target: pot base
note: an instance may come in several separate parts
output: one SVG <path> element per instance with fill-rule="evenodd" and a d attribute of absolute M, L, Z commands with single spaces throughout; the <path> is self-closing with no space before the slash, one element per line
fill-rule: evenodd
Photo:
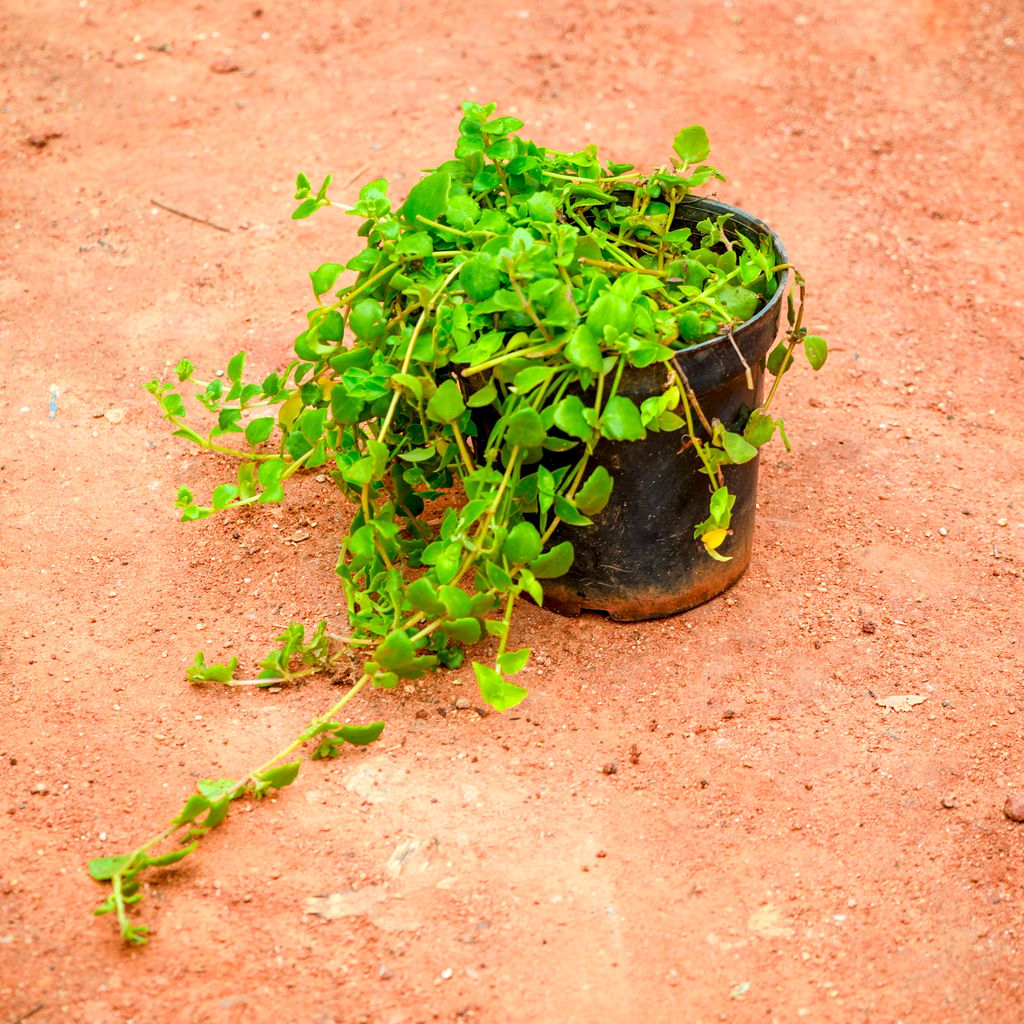
<path fill-rule="evenodd" d="M 716 562 L 705 556 L 707 563 L 700 571 L 696 571 L 687 579 L 685 588 L 656 586 L 613 589 L 596 580 L 582 580 L 567 584 L 557 579 L 544 581 L 544 608 L 566 617 L 577 617 L 585 612 L 602 612 L 614 621 L 631 622 L 663 618 L 682 613 L 720 596 L 737 582 L 749 566 L 751 551 L 749 547 L 726 563 Z"/>

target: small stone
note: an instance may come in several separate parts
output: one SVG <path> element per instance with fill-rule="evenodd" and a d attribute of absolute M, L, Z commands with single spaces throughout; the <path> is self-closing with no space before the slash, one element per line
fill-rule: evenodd
<path fill-rule="evenodd" d="M 607 775 L 615 775 L 618 771 L 618 765 L 617 761 L 612 761 L 607 763 L 602 767 L 601 772 Z"/>
<path fill-rule="evenodd" d="M 938 531 L 941 537 L 945 537 L 949 534 L 945 527 L 940 527 Z"/>
<path fill-rule="evenodd" d="M 863 621 L 861 625 L 861 631 L 866 634 L 874 634 L 877 630 L 877 624 L 872 620 L 868 619 Z"/>
<path fill-rule="evenodd" d="M 467 698 L 461 697 L 457 698 L 454 705 L 456 709 L 463 710 L 471 707 L 471 701 Z"/>
<path fill-rule="evenodd" d="M 35 783 L 31 788 L 31 793 L 38 795 L 45 795 L 49 793 L 49 787 L 44 783 Z"/>
<path fill-rule="evenodd" d="M 941 799 L 941 804 L 944 808 L 949 809 L 955 808 L 957 804 L 955 797 L 951 796 L 947 796 Z"/>
<path fill-rule="evenodd" d="M 1013 821 L 1024 822 L 1024 793 L 1017 793 L 1009 795 L 1004 806 L 1004 814 Z"/>

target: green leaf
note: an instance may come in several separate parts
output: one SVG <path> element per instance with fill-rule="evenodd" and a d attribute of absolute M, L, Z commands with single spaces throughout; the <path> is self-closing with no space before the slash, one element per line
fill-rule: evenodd
<path fill-rule="evenodd" d="M 752 318 L 756 312 L 761 300 L 755 292 L 739 285 L 730 285 L 721 289 L 715 297 L 727 310 L 732 318 L 744 322 Z"/>
<path fill-rule="evenodd" d="M 542 542 L 539 531 L 531 522 L 520 522 L 510 530 L 502 547 L 502 554 L 512 564 L 526 564 L 534 561 L 540 555 L 542 548 Z"/>
<path fill-rule="evenodd" d="M 88 863 L 88 870 L 91 877 L 98 881 L 108 881 L 124 867 L 131 859 L 131 855 L 122 855 L 120 856 L 111 856 L 92 859 Z"/>
<path fill-rule="evenodd" d="M 413 463 L 423 462 L 435 458 L 437 454 L 436 447 L 433 443 L 428 446 L 399 454 L 399 458 L 405 461 Z"/>
<path fill-rule="evenodd" d="M 502 280 L 502 275 L 495 258 L 491 254 L 480 253 L 465 262 L 459 273 L 459 283 L 469 297 L 475 301 L 482 301 L 491 298 L 500 287 Z"/>
<path fill-rule="evenodd" d="M 307 218 L 319 208 L 321 204 L 314 198 L 305 199 L 291 214 L 291 219 L 303 219 Z"/>
<path fill-rule="evenodd" d="M 372 298 L 367 297 L 361 299 L 351 307 L 348 317 L 348 327 L 361 341 L 373 341 L 382 336 L 386 327 L 386 318 L 380 303 Z M 332 359 L 332 365 L 337 372 L 342 372 L 344 367 L 336 364 Z"/>
<path fill-rule="evenodd" d="M 496 660 L 498 670 L 505 675 L 514 675 L 521 671 L 527 663 L 531 654 L 531 648 L 522 648 L 512 652 L 505 652 L 499 655 Z"/>
<path fill-rule="evenodd" d="M 493 160 L 508 160 L 515 156 L 516 152 L 516 147 L 513 139 L 503 138 L 496 141 L 486 148 L 485 153 Z"/>
<path fill-rule="evenodd" d="M 488 381 L 486 385 L 479 390 L 472 393 L 467 400 L 467 405 L 472 408 L 476 408 L 489 405 L 497 399 L 497 390 L 493 381 Z"/>
<path fill-rule="evenodd" d="M 527 569 L 523 569 L 519 571 L 518 582 L 521 587 L 538 606 L 543 606 L 543 591 L 541 586 L 534 574 Z"/>
<path fill-rule="evenodd" d="M 472 612 L 472 601 L 469 595 L 463 590 L 456 586 L 445 584 L 438 588 L 438 596 L 450 618 L 458 618 L 469 616 Z"/>
<path fill-rule="evenodd" d="M 445 212 L 445 219 L 447 223 L 458 230 L 466 231 L 470 230 L 480 215 L 480 208 L 478 203 L 468 195 L 452 195 L 449 200 L 448 206 Z"/>
<path fill-rule="evenodd" d="M 323 263 L 317 270 L 310 272 L 310 276 L 314 293 L 319 296 L 329 291 L 344 268 L 342 264 L 334 263 Z"/>
<path fill-rule="evenodd" d="M 558 368 L 550 366 L 532 366 L 519 371 L 515 376 L 512 388 L 517 394 L 525 394 L 539 385 L 547 381 L 558 372 Z"/>
<path fill-rule="evenodd" d="M 264 784 L 263 788 L 271 787 L 280 789 L 292 783 L 297 776 L 302 762 L 298 761 L 271 768 L 254 776 L 259 782 Z"/>
<path fill-rule="evenodd" d="M 374 687 L 382 689 L 391 689 L 398 685 L 399 679 L 398 673 L 394 672 L 390 672 L 378 671 L 373 677 L 373 683 Z"/>
<path fill-rule="evenodd" d="M 646 436 L 639 409 L 631 399 L 621 395 L 614 395 L 606 404 L 601 416 L 601 432 L 604 437 L 614 440 L 632 441 L 642 439 Z"/>
<path fill-rule="evenodd" d="M 769 354 L 766 361 L 766 369 L 774 376 L 779 376 L 791 367 L 793 360 L 792 354 L 788 349 L 787 343 L 782 342 L 777 345 Z"/>
<path fill-rule="evenodd" d="M 227 366 L 227 375 L 229 380 L 233 382 L 239 382 L 243 369 L 246 356 L 246 352 L 239 352 L 230 359 Z"/>
<path fill-rule="evenodd" d="M 399 212 L 410 225 L 419 226 L 419 216 L 436 222 L 443 214 L 448 204 L 451 182 L 448 172 L 439 170 L 428 175 L 414 185 Z"/>
<path fill-rule="evenodd" d="M 347 724 L 336 730 L 336 735 L 346 742 L 356 746 L 365 746 L 379 739 L 386 725 L 382 720 L 365 725 L 357 725 Z"/>
<path fill-rule="evenodd" d="M 187 856 L 195 851 L 198 846 L 198 840 L 186 846 L 164 854 L 153 857 L 147 857 L 147 866 L 167 866 L 179 862 Z"/>
<path fill-rule="evenodd" d="M 197 784 L 198 791 L 211 802 L 217 801 L 237 788 L 239 784 L 237 780 L 224 778 L 215 780 L 207 779 L 199 780 Z"/>
<path fill-rule="evenodd" d="M 721 433 L 721 444 L 733 464 L 744 464 L 757 456 L 758 452 L 757 448 L 751 444 L 740 435 L 723 429 Z"/>
<path fill-rule="evenodd" d="M 527 209 L 530 219 L 537 222 L 550 223 L 555 222 L 558 206 L 555 196 L 548 192 L 533 192 L 527 201 Z"/>
<path fill-rule="evenodd" d="M 458 419 L 465 410 L 465 406 L 460 389 L 454 380 L 448 379 L 439 386 L 427 405 L 426 411 L 429 418 L 442 423 L 450 423 Z"/>
<path fill-rule="evenodd" d="M 474 662 L 473 666 L 477 679 L 481 695 L 485 702 L 496 710 L 503 711 L 519 704 L 527 696 L 527 691 L 523 688 L 508 682 L 493 668 Z"/>
<path fill-rule="evenodd" d="M 613 484 L 613 478 L 604 466 L 597 466 L 588 477 L 586 482 L 577 492 L 575 499 L 577 508 L 586 515 L 592 516 L 600 512 L 605 508 L 612 492 Z"/>
<path fill-rule="evenodd" d="M 523 127 L 523 122 L 518 118 L 511 116 L 502 116 L 486 122 L 482 127 L 482 131 L 491 136 L 503 136 L 519 130 Z"/>
<path fill-rule="evenodd" d="M 261 417 L 250 422 L 245 429 L 245 437 L 249 444 L 254 446 L 265 442 L 271 435 L 274 429 L 276 421 L 275 418 L 271 417 Z"/>
<path fill-rule="evenodd" d="M 425 258 L 433 253 L 433 240 L 427 231 L 405 232 L 395 244 L 395 255 L 416 258 Z"/>
<path fill-rule="evenodd" d="M 555 514 L 564 522 L 573 526 L 587 526 L 592 524 L 592 520 L 578 510 L 574 502 L 559 494 L 555 494 L 553 499 Z"/>
<path fill-rule="evenodd" d="M 709 508 L 712 520 L 719 526 L 728 526 L 731 518 L 731 511 L 735 501 L 735 495 L 731 494 L 726 486 L 721 486 L 715 490 L 710 501 Z"/>
<path fill-rule="evenodd" d="M 169 823 L 173 826 L 179 826 L 193 821 L 210 808 L 210 801 L 200 794 L 196 793 L 190 796 L 179 814 Z"/>
<path fill-rule="evenodd" d="M 358 459 L 342 470 L 342 475 L 345 481 L 354 487 L 361 488 L 372 482 L 374 478 L 375 461 L 372 456 L 367 455 Z"/>
<path fill-rule="evenodd" d="M 744 438 L 754 447 L 759 448 L 770 441 L 776 429 L 776 422 L 774 418 L 760 410 L 755 410 L 749 418 L 743 432 Z"/>
<path fill-rule="evenodd" d="M 238 664 L 238 659 L 234 656 L 227 665 L 223 664 L 206 665 L 204 653 L 200 651 L 196 656 L 194 663 L 186 670 L 186 679 L 191 682 L 201 682 L 212 681 L 226 683 L 231 681 Z"/>
<path fill-rule="evenodd" d="M 626 297 L 617 291 L 608 290 L 597 298 L 592 304 L 586 318 L 586 327 L 599 336 L 603 335 L 606 328 L 610 328 L 620 334 L 628 334 L 633 326 L 633 307 Z M 626 279 L 620 278 L 620 282 Z"/>
<path fill-rule="evenodd" d="M 195 827 L 205 829 L 209 829 L 215 827 L 223 822 L 226 818 L 229 811 L 231 801 L 228 797 L 224 797 L 219 800 L 212 802 L 210 810 L 206 817 L 201 820 Z"/>
<path fill-rule="evenodd" d="M 561 400 L 554 408 L 553 418 L 555 426 L 568 435 L 588 441 L 594 435 L 594 429 L 587 417 L 588 410 L 580 398 L 574 395 L 569 395 Z"/>
<path fill-rule="evenodd" d="M 479 619 L 470 617 L 464 617 L 450 620 L 442 624 L 442 629 L 445 635 L 465 645 L 470 645 L 478 642 L 482 634 L 482 627 Z"/>
<path fill-rule="evenodd" d="M 283 500 L 283 486 L 279 483 L 275 483 L 264 488 L 259 497 L 258 502 L 263 504 L 279 502 Z"/>
<path fill-rule="evenodd" d="M 571 566 L 574 558 L 574 551 L 572 542 L 564 541 L 543 554 L 529 565 L 530 570 L 537 579 L 557 578 L 565 574 Z"/>
<path fill-rule="evenodd" d="M 686 164 L 693 164 L 707 159 L 710 153 L 710 144 L 706 131 L 703 127 L 695 125 L 682 129 L 676 136 L 673 143 L 673 149 L 682 161 Z"/>
<path fill-rule="evenodd" d="M 578 367 L 588 369 L 595 373 L 600 373 L 602 368 L 602 356 L 601 349 L 592 330 L 585 324 L 581 324 L 576 329 L 564 350 L 565 357 L 569 362 Z"/>
<path fill-rule="evenodd" d="M 412 642 L 403 630 L 393 630 L 376 649 L 374 661 L 387 672 L 392 672 L 402 678 L 418 678 L 432 665 L 435 659 L 427 657 L 417 657 Z"/>
<path fill-rule="evenodd" d="M 826 340 L 820 336 L 812 335 L 806 335 L 803 340 L 804 350 L 809 363 L 814 370 L 820 370 L 825 364 L 828 354 L 828 348 Z"/>
<path fill-rule="evenodd" d="M 514 413 L 508 418 L 506 428 L 506 438 L 509 444 L 522 448 L 530 448 L 537 447 L 543 444 L 546 434 L 539 414 L 532 407 L 525 407 Z"/>
<path fill-rule="evenodd" d="M 213 508 L 218 510 L 226 507 L 238 494 L 238 487 L 232 484 L 221 484 L 214 489 L 211 500 Z"/>
<path fill-rule="evenodd" d="M 295 425 L 305 440 L 311 445 L 316 444 L 323 435 L 327 409 L 321 408 L 306 408 L 299 417 Z"/>

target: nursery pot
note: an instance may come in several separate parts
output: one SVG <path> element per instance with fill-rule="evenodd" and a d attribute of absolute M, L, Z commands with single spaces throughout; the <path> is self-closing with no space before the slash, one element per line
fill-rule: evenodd
<path fill-rule="evenodd" d="M 694 527 L 707 517 L 711 485 L 692 446 L 679 450 L 686 442 L 681 432 L 651 432 L 640 441 L 599 441 L 590 465 L 603 465 L 615 480 L 609 504 L 585 527 L 559 526 L 551 541 L 571 540 L 575 551 L 574 563 L 563 577 L 543 581 L 544 607 L 572 616 L 586 610 L 601 610 L 614 619 L 632 621 L 662 617 L 689 609 L 717 596 L 737 581 L 749 564 L 752 549 L 759 459 L 723 468 L 725 482 L 735 498 L 730 534 L 718 550 L 728 561 L 713 560 L 694 536 Z M 733 332 L 679 351 L 674 359 L 709 422 L 720 420 L 727 428 L 740 431 L 762 396 L 764 358 L 776 340 L 789 272 L 784 272 L 774 295 L 760 312 Z M 681 226 L 729 212 L 731 226 L 756 241 L 765 234 L 771 238 L 779 265 L 787 262 L 781 242 L 765 224 L 746 212 L 714 200 L 700 199 L 682 206 L 677 215 Z M 663 364 L 625 370 L 618 392 L 638 403 L 664 390 L 667 373 Z"/>

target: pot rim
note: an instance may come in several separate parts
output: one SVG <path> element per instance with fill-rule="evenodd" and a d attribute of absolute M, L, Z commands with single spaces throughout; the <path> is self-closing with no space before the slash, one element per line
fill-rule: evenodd
<path fill-rule="evenodd" d="M 788 264 L 789 260 L 780 238 L 768 224 L 748 211 L 711 197 L 688 197 L 676 210 L 677 216 L 684 210 L 697 208 L 702 212 L 733 215 L 736 221 L 756 233 L 769 236 L 780 264 Z M 787 268 L 783 273 L 776 290 L 771 297 L 755 315 L 735 328 L 733 334 L 757 324 L 763 319 L 772 316 L 789 288 L 791 271 Z M 690 356 L 705 352 L 717 345 L 731 344 L 728 334 L 720 334 L 705 341 L 675 349 L 675 357 Z"/>

